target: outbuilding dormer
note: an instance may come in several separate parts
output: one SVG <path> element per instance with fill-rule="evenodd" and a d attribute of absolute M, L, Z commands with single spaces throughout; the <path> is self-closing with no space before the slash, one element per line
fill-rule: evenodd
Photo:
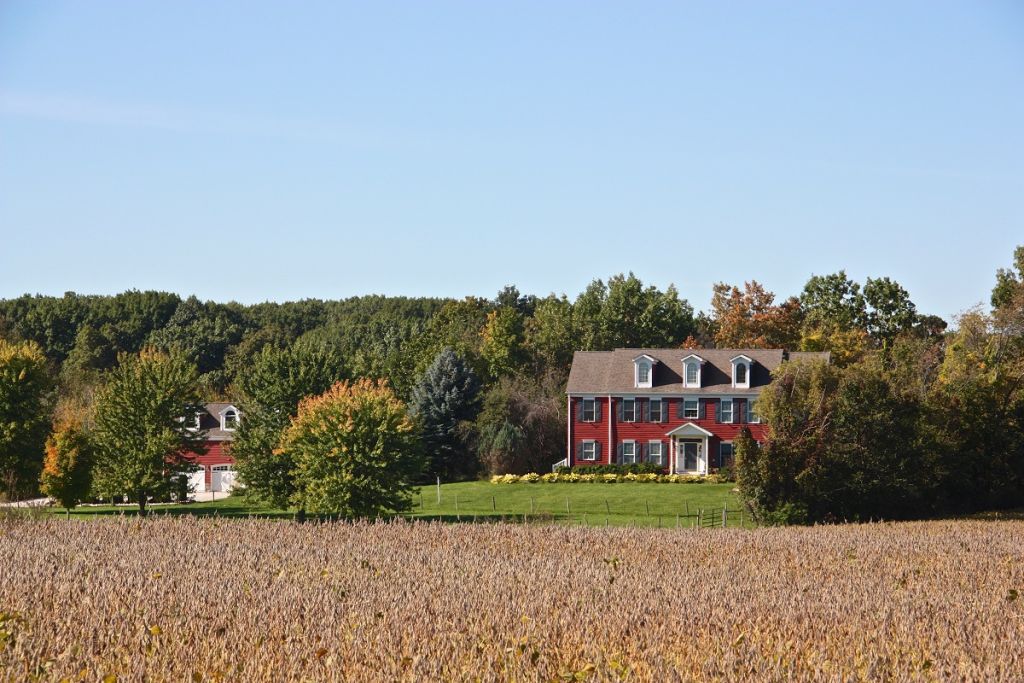
<path fill-rule="evenodd" d="M 683 369 L 683 384 L 684 388 L 700 388 L 702 385 L 702 368 L 706 361 L 701 357 L 695 354 L 690 354 L 682 359 Z"/>
<path fill-rule="evenodd" d="M 643 354 L 633 358 L 634 368 L 634 386 L 637 388 L 651 388 L 653 385 L 653 379 L 654 367 L 659 361 L 655 358 L 647 354 Z"/>
<path fill-rule="evenodd" d="M 735 388 L 750 388 L 750 383 L 751 367 L 753 360 L 748 356 L 741 354 L 730 359 L 732 370 L 732 386 Z"/>
<path fill-rule="evenodd" d="M 227 431 L 233 431 L 238 427 L 240 411 L 233 405 L 228 405 L 219 411 L 220 425 L 222 430 Z"/>

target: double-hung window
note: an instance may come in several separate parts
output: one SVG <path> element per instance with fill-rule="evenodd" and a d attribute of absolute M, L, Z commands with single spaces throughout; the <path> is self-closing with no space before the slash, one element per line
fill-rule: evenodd
<path fill-rule="evenodd" d="M 663 445 L 662 441 L 651 441 L 648 445 L 648 451 L 647 460 L 651 463 L 662 467 L 665 465 Z"/>
<path fill-rule="evenodd" d="M 622 422 L 636 422 L 636 399 L 623 399 L 622 406 Z"/>
<path fill-rule="evenodd" d="M 734 457 L 733 444 L 730 442 L 723 442 L 720 444 L 719 465 L 721 467 L 733 467 L 733 455 Z"/>
<path fill-rule="evenodd" d="M 746 402 L 746 422 L 754 424 L 761 422 L 760 417 L 757 413 L 756 408 L 756 399 L 752 398 L 748 398 Z"/>
<path fill-rule="evenodd" d="M 581 459 L 585 461 L 595 461 L 597 449 L 595 441 L 583 441 Z"/>
<path fill-rule="evenodd" d="M 582 421 L 587 422 L 592 422 L 596 421 L 596 410 L 595 399 L 582 399 Z"/>
<path fill-rule="evenodd" d="M 683 411 L 683 417 L 687 419 L 697 419 L 699 415 L 699 399 L 695 398 L 684 398 Z"/>
<path fill-rule="evenodd" d="M 734 418 L 733 417 L 734 411 L 732 398 L 724 398 L 720 400 L 719 415 L 719 421 L 723 423 L 732 423 Z"/>
<path fill-rule="evenodd" d="M 686 374 L 685 381 L 687 386 L 696 386 L 698 382 L 698 377 L 699 365 L 695 362 L 688 362 L 685 369 Z"/>
<path fill-rule="evenodd" d="M 649 413 L 651 422 L 662 422 L 662 415 L 663 405 L 661 399 L 651 398 L 649 404 Z"/>
<path fill-rule="evenodd" d="M 621 444 L 622 452 L 622 460 L 623 464 L 633 464 L 639 462 L 638 453 L 638 445 L 636 441 L 625 441 Z"/>

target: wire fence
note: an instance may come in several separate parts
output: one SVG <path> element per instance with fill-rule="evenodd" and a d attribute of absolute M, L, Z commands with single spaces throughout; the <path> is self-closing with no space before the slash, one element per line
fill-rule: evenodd
<path fill-rule="evenodd" d="M 513 521 L 525 523 L 559 522 L 580 524 L 590 526 L 627 526 L 673 528 L 752 528 L 756 525 L 742 505 L 692 503 L 688 501 L 668 501 L 664 499 L 624 501 L 620 499 L 567 496 L 556 501 L 548 497 L 504 497 L 498 494 L 488 496 L 452 494 L 447 492 L 440 498 L 423 490 L 414 500 L 414 508 L 407 516 L 411 518 L 431 518 L 455 521 Z"/>

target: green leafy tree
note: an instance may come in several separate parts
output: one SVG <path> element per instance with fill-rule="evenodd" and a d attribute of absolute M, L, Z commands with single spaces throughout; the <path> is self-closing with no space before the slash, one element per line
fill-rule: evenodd
<path fill-rule="evenodd" d="M 69 513 L 71 509 L 87 498 L 91 489 L 92 477 L 92 455 L 91 444 L 87 435 L 80 424 L 72 422 L 56 425 L 46 444 L 46 453 L 43 470 L 40 481 L 42 493 L 54 499 Z"/>
<path fill-rule="evenodd" d="M 489 313 L 485 324 L 480 333 L 482 340 L 480 354 L 487 366 L 490 377 L 496 378 L 515 374 L 523 365 L 525 360 L 525 351 L 523 343 L 523 318 L 515 308 L 501 307 Z"/>
<path fill-rule="evenodd" d="M 297 412 L 299 403 L 303 398 L 321 394 L 346 376 L 344 361 L 334 349 L 309 342 L 299 342 L 287 348 L 265 347 L 254 359 L 248 370 L 239 375 L 237 400 L 243 415 L 231 446 L 231 453 L 236 461 L 240 477 L 248 492 L 278 507 L 287 508 L 297 490 L 293 474 L 294 466 L 287 454 L 274 454 L 284 432 Z"/>
<path fill-rule="evenodd" d="M 427 458 L 426 474 L 449 481 L 469 477 L 476 473 L 478 466 L 475 456 L 465 438 L 464 424 L 476 416 L 479 383 L 471 368 L 452 349 L 446 348 L 441 351 L 413 389 L 409 407 L 422 429 L 424 451 Z"/>
<path fill-rule="evenodd" d="M 140 514 L 145 514 L 147 498 L 161 496 L 171 491 L 175 479 L 180 472 L 190 470 L 191 464 L 183 457 L 186 452 L 204 452 L 203 434 L 191 428 L 201 407 L 198 391 L 198 374 L 194 365 L 181 355 L 145 349 L 137 355 L 121 354 L 117 368 L 111 372 L 106 383 L 97 395 L 95 403 L 95 423 L 92 434 L 95 447 L 94 485 L 98 493 L 106 497 L 131 493 L 138 502 Z"/>
<path fill-rule="evenodd" d="M 52 383 L 43 351 L 36 342 L 12 343 L 0 339 L 0 478 L 0 482 L 9 498 L 17 498 L 30 493 L 36 489 L 44 454 L 44 445 L 50 421 L 50 395 Z"/>
<path fill-rule="evenodd" d="M 482 408 L 473 425 L 473 433 L 479 458 L 488 474 L 518 474 L 547 471 L 556 462 L 565 457 L 565 396 L 561 376 L 548 375 L 538 380 L 530 377 L 503 378 L 489 388 L 483 398 Z"/>
<path fill-rule="evenodd" d="M 384 382 L 360 380 L 354 383 L 339 383 L 321 395 L 303 400 L 296 415 L 284 435 L 279 451 L 293 463 L 296 486 L 293 501 L 298 507 L 317 513 L 336 513 L 349 517 L 370 517 L 392 511 L 405 511 L 411 506 L 411 490 L 423 467 L 418 430 L 405 405 Z"/>
<path fill-rule="evenodd" d="M 992 309 L 999 309 L 1010 304 L 1024 286 L 1024 244 L 1016 248 L 1014 252 L 1014 266 L 1008 269 L 1001 268 L 997 271 L 996 284 L 992 291 L 991 298 Z"/>
<path fill-rule="evenodd" d="M 558 297 L 553 294 L 536 302 L 534 315 L 526 321 L 525 344 L 535 374 L 543 373 L 546 369 L 567 374 L 577 345 L 573 333 L 573 307 L 565 296 Z"/>
<path fill-rule="evenodd" d="M 900 333 L 911 330 L 918 321 L 916 309 L 907 291 L 896 282 L 887 277 L 874 279 L 868 278 L 864 287 L 864 299 L 868 307 L 867 320 L 867 330 L 882 346 L 887 346 Z"/>

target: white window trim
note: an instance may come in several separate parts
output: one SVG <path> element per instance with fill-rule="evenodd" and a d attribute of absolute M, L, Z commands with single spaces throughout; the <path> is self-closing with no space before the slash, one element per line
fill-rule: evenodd
<path fill-rule="evenodd" d="M 622 464 L 635 464 L 639 463 L 638 442 L 632 439 L 627 439 L 622 441 Z M 627 462 L 625 449 L 626 445 L 630 445 L 633 451 L 632 456 L 632 460 L 628 461 Z"/>
<path fill-rule="evenodd" d="M 596 449 L 596 440 L 582 440 L 583 447 L 580 457 L 581 461 L 594 462 L 597 460 Z M 590 457 L 587 457 L 587 449 L 588 445 L 592 448 Z"/>
<path fill-rule="evenodd" d="M 221 431 L 235 431 L 241 419 L 241 413 L 238 408 L 232 405 L 229 405 L 222 410 L 219 414 Z M 234 412 L 235 418 L 235 427 L 227 427 L 226 416 L 228 412 Z"/>
<path fill-rule="evenodd" d="M 700 398 L 683 398 L 683 419 L 693 420 L 694 419 L 699 419 L 700 411 Z M 688 415 L 687 403 L 692 401 L 695 405 L 695 415 L 692 416 Z"/>
<path fill-rule="evenodd" d="M 750 424 L 761 424 L 761 417 L 754 409 L 756 402 L 755 398 L 751 397 L 746 400 L 745 413 L 746 411 L 746 422 Z"/>
<path fill-rule="evenodd" d="M 658 360 L 646 354 L 643 354 L 633 359 L 634 365 L 634 382 L 635 388 L 652 388 L 653 384 L 653 379 L 654 367 L 658 362 Z M 640 369 L 642 365 L 647 367 L 648 373 L 648 379 L 644 383 L 640 379 Z"/>
<path fill-rule="evenodd" d="M 726 424 L 732 424 L 735 420 L 735 404 L 733 398 L 721 398 L 719 406 L 719 422 Z M 727 404 L 730 407 L 728 420 L 724 419 L 722 407 Z"/>
<path fill-rule="evenodd" d="M 597 398 L 585 398 L 587 397 L 581 399 L 582 403 L 581 410 L 581 422 L 592 423 L 597 422 L 596 416 L 597 416 Z M 591 419 L 587 419 L 586 414 L 587 412 L 586 407 L 588 401 L 591 405 Z"/>
<path fill-rule="evenodd" d="M 633 423 L 637 422 L 637 412 L 638 406 L 636 398 L 630 397 L 624 397 L 621 399 L 622 403 L 622 423 Z M 627 419 L 626 414 L 626 403 L 627 401 L 632 403 L 632 419 Z"/>
<path fill-rule="evenodd" d="M 650 440 L 648 443 L 648 455 L 647 457 L 648 461 L 653 462 L 652 457 L 651 448 L 654 444 L 657 446 L 659 451 L 657 463 L 660 466 L 664 467 L 666 464 L 665 450 L 664 443 L 659 440 Z"/>
<path fill-rule="evenodd" d="M 752 359 L 744 355 L 740 355 L 731 359 L 732 369 L 732 386 L 735 388 L 749 388 L 750 386 Z M 741 383 L 737 381 L 737 370 L 740 365 L 745 366 L 745 382 Z"/>
<path fill-rule="evenodd" d="M 690 354 L 682 359 L 683 367 L 683 384 L 684 388 L 700 388 L 702 385 L 702 370 L 705 360 L 696 354 Z M 697 369 L 697 375 L 696 382 L 692 382 L 688 381 L 688 367 L 690 363 L 696 363 Z"/>

